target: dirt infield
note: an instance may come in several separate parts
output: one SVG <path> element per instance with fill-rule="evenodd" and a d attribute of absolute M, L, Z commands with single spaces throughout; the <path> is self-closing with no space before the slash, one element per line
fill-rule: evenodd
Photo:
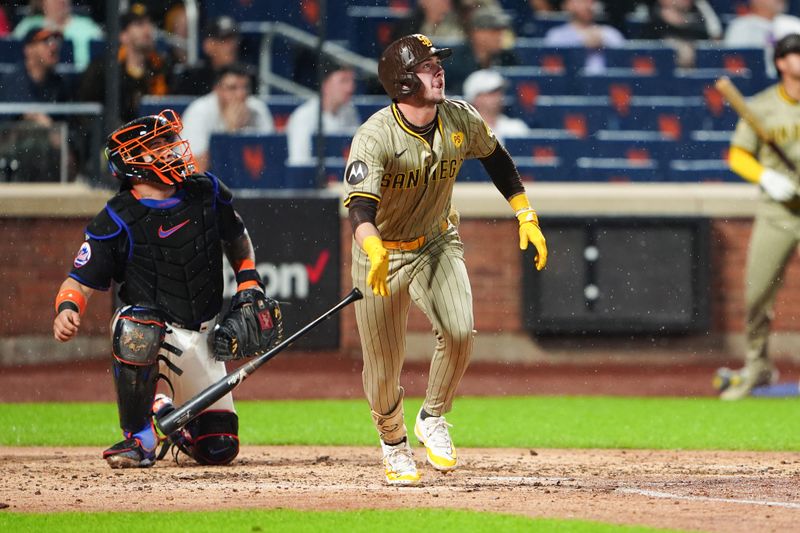
<path fill-rule="evenodd" d="M 394 488 L 383 485 L 378 448 L 316 447 L 245 447 L 234 466 L 213 468 L 165 461 L 148 470 L 110 470 L 99 457 L 100 449 L 87 448 L 50 449 L 40 448 L 0 448 L 0 501 L 8 510 L 23 512 L 86 511 L 214 510 L 240 508 L 283 508 L 324 510 L 431 507 L 506 512 L 534 517 L 573 518 L 704 531 L 737 532 L 795 531 L 800 514 L 797 486 L 800 481 L 800 459 L 796 454 L 719 452 L 586 450 L 462 449 L 463 467 L 446 476 L 424 466 L 422 486 L 409 488 Z M 417 458 L 422 461 L 422 450 L 416 449 Z"/>
<path fill-rule="evenodd" d="M 573 518 L 691 530 L 730 532 L 795 531 L 800 517 L 800 457 L 799 453 L 518 449 L 461 449 L 462 469 L 445 476 L 424 465 L 422 487 L 394 488 L 383 485 L 379 448 L 321 447 L 244 447 L 234 466 L 213 468 L 197 466 L 184 458 L 180 467 L 168 459 L 147 470 L 111 471 L 100 458 L 101 448 L 0 448 L 0 508 L 22 512 L 138 510 L 214 510 L 226 508 L 287 508 L 315 510 L 434 507 L 506 512 L 534 517 Z M 482 363 L 471 365 L 459 391 L 461 395 L 580 394 L 695 396 L 711 396 L 710 377 L 716 364 L 683 363 L 674 365 L 576 364 L 515 365 Z M 362 398 L 359 361 L 345 358 L 293 355 L 277 359 L 244 383 L 234 394 L 239 400 L 303 398 Z M 114 401 L 113 385 L 105 360 L 66 364 L 5 368 L 0 373 L 0 402 L 58 401 Z M 428 365 L 408 362 L 402 380 L 409 396 L 423 396 Z M 799 369 L 783 367 L 784 378 L 797 380 Z M 417 446 L 415 451 L 420 465 L 425 456 Z"/>

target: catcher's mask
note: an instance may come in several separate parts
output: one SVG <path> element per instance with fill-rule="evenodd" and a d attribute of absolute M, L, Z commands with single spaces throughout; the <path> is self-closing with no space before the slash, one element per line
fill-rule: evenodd
<path fill-rule="evenodd" d="M 397 100 L 401 97 L 412 95 L 421 88 L 422 82 L 412 70 L 418 65 L 432 57 L 437 56 L 442 60 L 452 55 L 452 50 L 448 48 L 435 48 L 430 39 L 423 34 L 412 34 L 401 38 L 390 44 L 384 51 L 380 59 L 378 69 L 378 75 L 383 88 L 392 100 Z"/>
<path fill-rule="evenodd" d="M 174 185 L 185 181 L 195 170 L 196 164 L 187 140 L 181 139 L 179 134 L 183 127 L 179 115 L 169 108 L 158 114 L 139 118 L 125 124 L 110 134 L 107 140 L 105 152 L 111 173 L 120 180 L 135 178 L 153 182 Z"/>

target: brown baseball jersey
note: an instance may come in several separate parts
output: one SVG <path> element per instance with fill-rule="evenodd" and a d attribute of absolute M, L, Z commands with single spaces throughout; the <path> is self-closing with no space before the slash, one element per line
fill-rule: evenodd
<path fill-rule="evenodd" d="M 439 104 L 432 144 L 406 126 L 395 103 L 379 111 L 359 128 L 353 140 L 345 173 L 346 206 L 354 198 L 361 196 L 378 201 L 375 223 L 389 255 L 388 296 L 376 296 L 365 283 L 371 262 L 354 238 L 352 274 L 354 286 L 359 287 L 366 297 L 356 303 L 356 314 L 364 357 L 363 380 L 366 394 L 373 412 L 387 414 L 397 406 L 402 396 L 400 373 L 405 355 L 405 339 L 408 311 L 412 302 L 423 311 L 432 323 L 436 344 L 432 360 L 424 407 L 429 414 L 439 416 L 449 411 L 457 387 L 467 366 L 472 347 L 473 331 L 472 296 L 463 256 L 463 248 L 456 228 L 447 221 L 455 181 L 464 159 L 488 157 L 495 149 L 497 142 L 493 133 L 473 107 L 464 101 L 446 100 Z M 391 434 L 392 439 L 405 435 Z"/>

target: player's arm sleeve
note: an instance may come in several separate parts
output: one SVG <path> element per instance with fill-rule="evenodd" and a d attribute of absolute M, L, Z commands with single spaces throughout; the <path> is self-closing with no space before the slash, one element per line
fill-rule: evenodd
<path fill-rule="evenodd" d="M 486 170 L 495 186 L 507 200 L 516 195 L 525 192 L 518 170 L 507 150 L 498 142 L 494 151 L 489 155 L 479 159 Z"/>
<path fill-rule="evenodd" d="M 378 203 L 375 199 L 364 197 L 355 197 L 348 203 L 348 214 L 353 232 L 355 233 L 357 227 L 364 223 L 370 223 L 375 225 Z"/>
<path fill-rule="evenodd" d="M 241 236 L 245 231 L 245 224 L 233 206 L 233 192 L 221 180 L 211 173 L 206 173 L 212 193 L 215 197 L 215 205 L 218 216 L 218 225 L 221 238 L 225 241 L 229 242 Z"/>
<path fill-rule="evenodd" d="M 758 184 L 763 167 L 757 159 L 755 154 L 758 154 L 761 144 L 755 132 L 744 120 L 740 119 L 731 138 L 728 160 L 729 166 L 733 172 L 737 174 L 746 180 Z"/>
<path fill-rule="evenodd" d="M 732 171 L 748 181 L 754 183 L 759 183 L 764 168 L 755 157 L 754 155 L 742 148 L 736 146 L 732 146 L 729 151 L 729 166 Z"/>

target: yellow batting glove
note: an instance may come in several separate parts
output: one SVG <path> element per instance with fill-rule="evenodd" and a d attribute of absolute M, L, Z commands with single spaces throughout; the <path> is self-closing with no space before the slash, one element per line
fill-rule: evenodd
<path fill-rule="evenodd" d="M 521 250 L 526 250 L 529 243 L 533 244 L 537 251 L 535 258 L 535 265 L 538 271 L 546 267 L 547 259 L 547 248 L 545 238 L 539 226 L 538 216 L 535 211 L 530 205 L 529 201 L 526 195 L 523 193 L 514 196 L 509 200 L 509 204 L 515 210 L 515 214 L 519 222 L 519 245 Z"/>
<path fill-rule="evenodd" d="M 380 237 L 373 235 L 364 238 L 362 245 L 370 260 L 370 270 L 367 276 L 366 282 L 372 288 L 374 295 L 385 296 L 389 296 L 389 291 L 387 281 L 389 261 L 388 252 L 383 246 Z"/>

